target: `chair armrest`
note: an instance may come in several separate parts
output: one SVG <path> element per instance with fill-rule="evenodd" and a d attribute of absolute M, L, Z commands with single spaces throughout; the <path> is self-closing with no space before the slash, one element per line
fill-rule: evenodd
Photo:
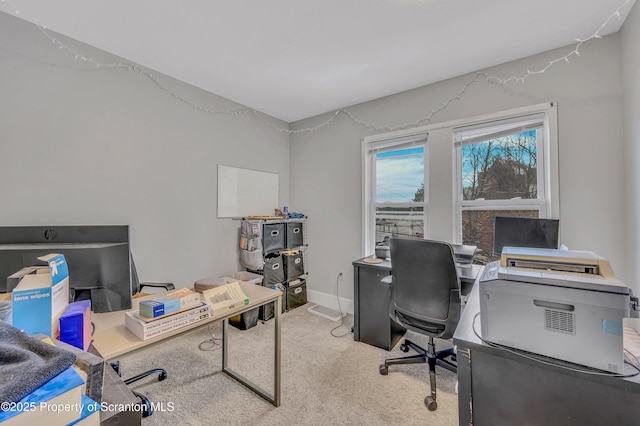
<path fill-rule="evenodd" d="M 147 282 L 143 282 L 139 284 L 139 291 L 141 291 L 143 287 L 163 288 L 167 290 L 174 290 L 175 288 L 174 284 L 172 283 L 165 283 Z"/>

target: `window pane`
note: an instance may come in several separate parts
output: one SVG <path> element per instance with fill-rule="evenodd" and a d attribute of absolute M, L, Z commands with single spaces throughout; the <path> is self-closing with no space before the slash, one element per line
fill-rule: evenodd
<path fill-rule="evenodd" d="M 531 130 L 484 141 L 472 143 L 461 146 L 462 162 L 462 186 L 463 200 L 475 200 L 479 199 L 494 200 L 506 200 L 515 198 L 528 199 L 536 199 L 538 194 L 537 187 L 537 157 L 536 146 L 537 130 Z"/>
<path fill-rule="evenodd" d="M 375 239 L 376 245 L 381 243 L 388 242 L 390 238 L 398 236 L 403 237 L 424 237 L 424 221 L 421 217 L 419 220 L 412 219 L 388 218 L 380 218 L 376 217 L 376 226 Z"/>
<path fill-rule="evenodd" d="M 493 250 L 493 241 L 495 216 L 504 216 L 519 217 L 538 218 L 539 214 L 538 210 L 462 210 L 462 234 L 463 244 L 476 245 L 478 248 L 474 261 L 483 264 L 499 259 L 499 255 L 495 256 L 492 254 Z"/>
<path fill-rule="evenodd" d="M 381 203 L 424 201 L 424 146 L 414 148 L 395 150 L 378 153 L 376 155 L 376 192 L 376 202 Z"/>

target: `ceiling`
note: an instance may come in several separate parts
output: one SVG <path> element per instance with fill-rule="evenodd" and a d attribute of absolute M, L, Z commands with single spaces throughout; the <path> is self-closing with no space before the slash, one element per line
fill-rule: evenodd
<path fill-rule="evenodd" d="M 2 0 L 0 10 L 44 26 L 49 29 L 283 120 L 290 122 L 425 85 L 562 46 L 573 44 L 596 33 L 603 36 L 618 31 L 636 0 L 253 0 Z M 619 10 L 620 18 L 614 17 L 602 28 L 609 17 Z"/>

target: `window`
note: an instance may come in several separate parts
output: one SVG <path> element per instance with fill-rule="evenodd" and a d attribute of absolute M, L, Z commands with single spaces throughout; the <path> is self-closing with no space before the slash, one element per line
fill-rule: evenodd
<path fill-rule="evenodd" d="M 548 124 L 545 112 L 454 129 L 454 138 L 456 150 L 456 193 L 457 234 L 459 241 L 465 244 L 477 245 L 479 249 L 476 258 L 481 263 L 495 260 L 493 254 L 493 229 L 495 216 L 511 216 L 539 218 L 551 217 L 550 185 L 547 161 L 549 147 Z"/>
<path fill-rule="evenodd" d="M 362 176 L 363 256 L 373 255 L 376 245 L 394 236 L 409 236 L 430 238 L 458 244 L 463 243 L 479 246 L 476 257 L 480 263 L 492 260 L 493 238 L 493 224 L 495 215 L 559 219 L 558 143 L 557 138 L 557 108 L 555 101 L 467 118 L 365 137 L 362 144 Z"/>
<path fill-rule="evenodd" d="M 425 133 L 390 139 L 365 139 L 364 149 L 365 191 L 365 217 L 364 242 L 366 254 L 372 254 L 376 245 L 385 243 L 393 236 L 405 236 L 424 237 L 426 233 L 426 208 L 428 200 L 426 164 L 427 149 Z"/>

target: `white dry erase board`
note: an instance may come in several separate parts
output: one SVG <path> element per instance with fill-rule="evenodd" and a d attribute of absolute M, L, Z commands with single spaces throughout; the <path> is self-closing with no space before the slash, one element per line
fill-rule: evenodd
<path fill-rule="evenodd" d="M 273 215 L 274 209 L 278 207 L 278 174 L 227 166 L 218 164 L 218 185 L 217 218 L 236 218 L 250 216 Z"/>

